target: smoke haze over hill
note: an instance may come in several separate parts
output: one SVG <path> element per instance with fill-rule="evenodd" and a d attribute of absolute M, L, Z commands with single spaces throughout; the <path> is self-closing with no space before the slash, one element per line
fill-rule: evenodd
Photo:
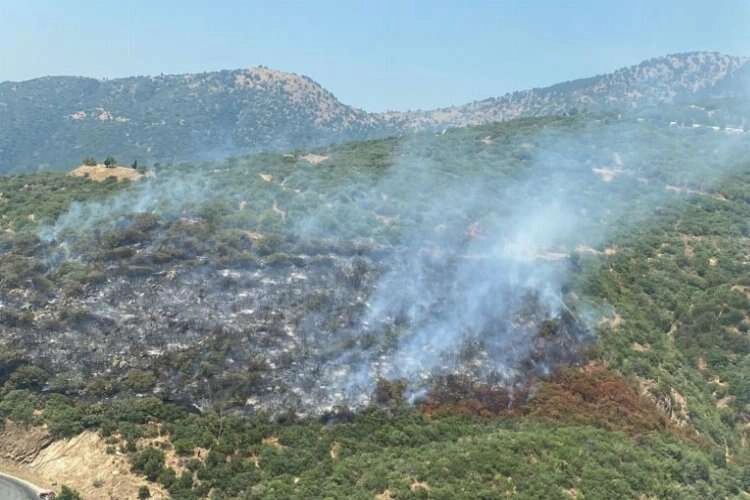
<path fill-rule="evenodd" d="M 703 52 L 663 56 L 609 74 L 563 83 L 545 88 L 520 91 L 459 106 L 435 110 L 377 113 L 370 113 L 345 104 L 308 77 L 262 67 L 207 73 L 101 80 L 73 77 L 49 77 L 23 82 L 0 82 L 0 171 L 16 172 L 43 169 L 64 169 L 76 164 L 85 156 L 103 157 L 112 155 L 126 162 L 167 163 L 199 159 L 209 160 L 262 151 L 280 151 L 316 147 L 348 141 L 504 121 L 521 117 L 563 115 L 585 111 L 604 112 L 636 111 L 647 114 L 651 107 L 665 103 L 682 104 L 693 102 L 715 106 L 714 101 L 747 97 L 746 58 Z M 712 115 L 713 125 L 736 126 L 747 113 L 747 107 L 721 106 Z"/>
<path fill-rule="evenodd" d="M 614 314 L 609 305 L 567 292 L 571 278 L 583 259 L 606 258 L 608 242 L 617 234 L 636 230 L 657 212 L 685 195 L 701 196 L 721 203 L 722 195 L 712 190 L 735 167 L 732 159 L 748 152 L 747 135 L 708 127 L 670 126 L 669 122 L 607 116 L 559 120 L 547 128 L 519 121 L 513 133 L 477 130 L 421 135 L 397 142 L 385 169 L 366 163 L 354 171 L 333 151 L 317 166 L 299 158 L 287 158 L 285 168 L 273 167 L 262 157 L 248 164 L 236 161 L 210 168 L 202 166 L 166 169 L 109 199 L 77 204 L 39 233 L 51 246 L 51 263 L 92 259 L 90 234 L 102 241 L 137 241 L 145 237 L 134 232 L 144 214 L 157 217 L 146 226 L 148 238 L 134 247 L 136 256 L 190 253 L 193 243 L 173 239 L 178 232 L 207 225 L 250 235 L 254 251 L 263 252 L 265 265 L 236 263 L 215 270 L 207 254 L 203 264 L 162 268 L 162 273 L 176 272 L 180 283 L 202 283 L 198 301 L 212 312 L 204 328 L 192 326 L 186 336 L 172 335 L 168 342 L 185 345 L 204 341 L 203 329 L 219 328 L 234 336 L 260 320 L 263 307 L 254 294 L 263 292 L 285 310 L 286 293 L 301 294 L 308 310 L 288 304 L 287 319 L 265 318 L 288 335 L 278 347 L 254 347 L 273 359 L 269 377 L 291 388 L 290 397 L 254 396 L 262 407 L 292 405 L 306 411 L 366 403 L 380 379 L 403 380 L 412 398 L 424 393 L 438 377 L 459 373 L 473 380 L 512 386 L 579 360 L 580 352 L 593 338 L 601 320 Z M 161 308 L 176 308 L 173 314 L 192 325 L 197 319 L 166 295 L 127 313 L 162 315 Z M 144 349 L 154 348 L 149 338 L 159 338 L 157 324 L 146 328 Z M 331 260 L 335 273 L 316 268 L 311 262 L 324 257 Z M 100 312 L 120 325 L 122 313 L 108 308 Z M 300 259 L 294 266 L 271 264 L 269 259 Z M 274 237 L 276 250 L 261 250 Z M 114 287 L 104 295 L 120 294 Z"/>

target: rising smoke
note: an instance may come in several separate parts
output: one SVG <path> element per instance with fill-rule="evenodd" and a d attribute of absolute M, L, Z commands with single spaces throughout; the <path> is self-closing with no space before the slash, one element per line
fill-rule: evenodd
<path fill-rule="evenodd" d="M 364 306 L 349 329 L 321 333 L 319 317 L 299 320 L 297 335 L 307 340 L 292 354 L 301 358 L 284 369 L 290 372 L 287 381 L 313 382 L 318 389 L 302 397 L 304 406 L 365 403 L 380 378 L 405 380 L 412 396 L 419 396 L 436 376 L 457 373 L 498 384 L 513 384 L 531 374 L 539 375 L 576 360 L 580 346 L 595 334 L 597 322 L 607 306 L 567 290 L 575 255 L 603 255 L 608 240 L 647 222 L 655 210 L 687 194 L 714 200 L 713 188 L 737 165 L 732 159 L 748 152 L 746 136 L 709 128 L 669 126 L 669 120 L 648 123 L 633 119 L 587 118 L 550 121 L 546 126 L 526 121 L 512 128 L 488 128 L 470 132 L 459 130 L 436 136 L 424 134 L 400 142 L 391 165 L 383 174 L 346 177 L 346 167 L 300 165 L 281 182 L 273 208 L 288 208 L 279 231 L 290 241 L 351 240 L 374 242 L 388 250 L 366 265 L 376 275 L 360 300 Z M 263 165 L 247 172 L 247 185 L 224 185 L 216 171 L 201 170 L 165 172 L 103 202 L 77 204 L 41 233 L 62 259 L 78 258 L 72 249 L 78 235 L 110 230 L 133 214 L 148 212 L 166 221 L 198 216 L 206 204 L 221 200 L 235 206 L 249 197 L 242 190 L 257 192 L 271 182 L 257 176 Z M 308 184 L 313 190 L 335 174 L 338 181 L 325 184 L 327 191 L 309 194 L 288 186 Z M 235 222 L 241 230 L 258 232 L 264 228 Z M 299 197 L 307 201 L 300 209 Z"/>
<path fill-rule="evenodd" d="M 581 345 L 591 338 L 608 306 L 566 294 L 571 258 L 583 254 L 604 254 L 607 239 L 647 223 L 653 212 L 685 192 L 710 197 L 712 188 L 736 167 L 731 157 L 747 147 L 747 141 L 717 131 L 671 130 L 668 139 L 652 145 L 653 128 L 634 122 L 596 120 L 564 131 L 539 131 L 520 144 L 490 136 L 473 138 L 482 145 L 471 152 L 438 146 L 443 138 L 423 138 L 402 144 L 398 162 L 366 197 L 369 206 L 376 205 L 375 211 L 387 212 L 391 203 L 399 205 L 398 215 L 417 221 L 405 232 L 369 298 L 362 332 L 377 331 L 382 337 L 396 329 L 399 335 L 391 350 L 358 346 L 343 352 L 328 363 L 323 380 L 335 394 L 344 394 L 347 401 L 361 401 L 379 379 L 404 379 L 412 396 L 422 394 L 436 376 L 459 373 L 483 380 L 510 385 L 534 374 L 545 374 L 557 366 L 575 361 Z M 501 161 L 486 153 L 493 148 L 519 152 L 520 161 L 514 161 L 514 153 L 500 155 Z M 356 210 L 348 202 L 339 208 L 342 219 Z M 301 225 L 307 229 L 317 225 L 306 218 Z M 543 334 L 553 324 L 552 336 Z"/>

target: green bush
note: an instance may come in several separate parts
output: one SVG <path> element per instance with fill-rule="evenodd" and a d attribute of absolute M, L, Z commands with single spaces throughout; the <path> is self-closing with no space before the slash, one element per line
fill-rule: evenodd
<path fill-rule="evenodd" d="M 64 485 L 63 485 L 60 492 L 56 497 L 57 500 L 82 500 L 82 496 L 76 491 Z"/>
<path fill-rule="evenodd" d="M 164 470 L 165 458 L 163 451 L 152 447 L 148 447 L 137 454 L 132 463 L 132 470 L 142 474 L 147 477 L 150 481 L 156 481 Z"/>

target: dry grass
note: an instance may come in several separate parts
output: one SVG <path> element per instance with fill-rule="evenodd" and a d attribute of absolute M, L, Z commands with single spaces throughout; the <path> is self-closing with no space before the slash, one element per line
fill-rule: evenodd
<path fill-rule="evenodd" d="M 341 443 L 337 442 L 334 442 L 331 447 L 329 451 L 330 456 L 332 460 L 336 460 L 339 458 L 342 447 Z"/>
<path fill-rule="evenodd" d="M 414 492 L 423 491 L 430 492 L 431 488 L 428 483 L 423 481 L 419 481 L 415 479 L 410 486 L 410 491 Z"/>
<path fill-rule="evenodd" d="M 265 445 L 281 450 L 285 448 L 281 443 L 278 437 L 274 436 L 270 436 L 263 439 L 262 442 Z"/>
<path fill-rule="evenodd" d="M 637 352 L 647 352 L 651 351 L 651 346 L 648 344 L 641 344 L 637 342 L 633 342 L 632 347 L 631 345 L 632 350 L 636 351 Z"/>
<path fill-rule="evenodd" d="M 614 330 L 618 329 L 624 321 L 623 317 L 619 313 L 614 313 L 612 317 L 606 317 L 601 319 L 598 326 L 602 326 Z"/>
<path fill-rule="evenodd" d="M 71 176 L 84 177 L 97 182 L 102 182 L 108 178 L 113 177 L 119 181 L 124 180 L 136 181 L 141 179 L 145 175 L 132 168 L 120 166 L 116 166 L 112 168 L 108 168 L 102 164 L 94 166 L 81 165 L 69 173 Z"/>

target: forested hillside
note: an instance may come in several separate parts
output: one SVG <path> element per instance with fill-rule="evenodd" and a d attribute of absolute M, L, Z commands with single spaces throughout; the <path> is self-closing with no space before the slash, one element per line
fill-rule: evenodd
<path fill-rule="evenodd" d="M 268 154 L 150 169 L 140 181 L 96 181 L 55 173 L 0 177 L 0 325 L 4 331 L 0 362 L 0 414 L 33 430 L 45 423 L 51 439 L 95 432 L 113 456 L 127 458 L 135 472 L 179 498 L 369 498 L 707 498 L 739 496 L 750 489 L 747 441 L 750 430 L 749 244 L 750 232 L 750 141 L 744 131 L 689 123 L 667 108 L 644 115 L 582 114 L 572 117 L 532 119 L 282 154 Z M 92 484 L 73 484 L 78 490 L 96 491 Z"/>

